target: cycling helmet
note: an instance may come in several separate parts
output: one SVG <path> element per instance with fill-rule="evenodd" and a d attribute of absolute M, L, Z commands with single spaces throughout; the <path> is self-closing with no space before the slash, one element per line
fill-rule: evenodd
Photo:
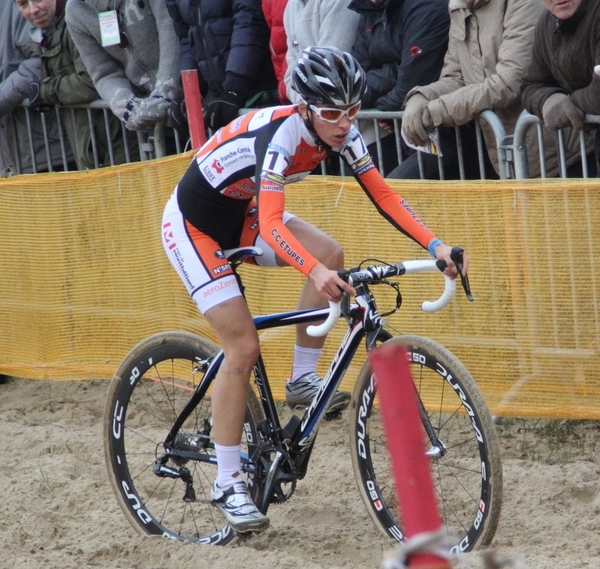
<path fill-rule="evenodd" d="M 303 56 L 297 63 L 293 73 L 292 82 L 293 87 L 305 101 L 338 105 L 351 105 L 360 101 L 366 89 L 366 80 L 364 71 L 353 56 L 334 47 L 309 47 L 303 50 Z"/>

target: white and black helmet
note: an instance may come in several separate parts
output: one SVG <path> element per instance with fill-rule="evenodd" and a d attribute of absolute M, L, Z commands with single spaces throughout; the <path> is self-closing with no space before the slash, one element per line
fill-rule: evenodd
<path fill-rule="evenodd" d="M 353 56 L 334 47 L 309 47 L 303 50 L 303 56 L 297 63 L 293 73 L 292 85 L 305 101 L 338 105 L 351 105 L 360 101 L 365 91 L 366 85 L 365 73 L 360 65 Z"/>

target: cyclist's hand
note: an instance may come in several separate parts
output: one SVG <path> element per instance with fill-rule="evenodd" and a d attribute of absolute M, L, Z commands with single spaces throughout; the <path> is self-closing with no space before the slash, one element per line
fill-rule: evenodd
<path fill-rule="evenodd" d="M 347 283 L 341 279 L 335 270 L 331 270 L 321 263 L 317 263 L 310 272 L 309 276 L 314 283 L 317 291 L 329 301 L 339 302 L 342 294 L 342 290 L 352 295 L 355 293 L 354 289 Z"/>
<path fill-rule="evenodd" d="M 448 267 L 442 272 L 453 279 L 459 276 L 458 270 L 454 261 L 451 256 L 452 252 L 452 247 L 441 243 L 434 249 L 435 259 L 445 261 Z M 462 272 L 462 276 L 467 276 L 469 260 L 466 252 L 463 252 L 462 257 L 463 261 Z"/>

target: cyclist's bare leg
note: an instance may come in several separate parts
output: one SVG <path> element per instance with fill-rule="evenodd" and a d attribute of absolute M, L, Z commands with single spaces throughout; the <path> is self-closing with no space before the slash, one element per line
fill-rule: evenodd
<path fill-rule="evenodd" d="M 224 359 L 217 374 L 213 387 L 211 403 L 213 419 L 213 429 L 214 439 L 217 444 L 225 446 L 234 446 L 240 444 L 245 414 L 250 374 L 259 354 L 259 342 L 257 332 L 245 300 L 240 296 L 228 300 L 209 309 L 205 315 L 215 333 L 224 352 Z"/>
<path fill-rule="evenodd" d="M 300 218 L 296 217 L 287 222 L 286 226 L 310 253 L 329 269 L 336 270 L 344 267 L 344 254 L 340 245 L 329 235 Z M 316 308 L 327 304 L 326 300 L 316 289 L 312 280 L 308 278 L 303 287 L 298 303 L 298 309 Z M 306 332 L 307 324 L 303 324 L 296 327 L 298 346 L 308 348 L 321 348 L 325 341 L 325 337 L 310 337 Z M 282 266 L 286 264 L 283 260 L 278 259 L 278 263 Z"/>

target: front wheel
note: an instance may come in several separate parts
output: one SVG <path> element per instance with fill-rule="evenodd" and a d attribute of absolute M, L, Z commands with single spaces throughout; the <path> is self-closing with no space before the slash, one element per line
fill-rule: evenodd
<path fill-rule="evenodd" d="M 497 528 L 501 509 L 503 484 L 499 444 L 494 424 L 482 394 L 468 370 L 449 350 L 427 338 L 407 335 L 387 340 L 406 347 L 412 377 L 426 411 L 428 452 L 440 513 L 453 545 L 452 552 L 465 552 L 490 544 Z M 361 496 L 376 526 L 387 536 L 399 541 L 404 539 L 394 484 L 374 377 L 367 361 L 358 375 L 350 408 L 350 444 L 355 475 Z"/>
<path fill-rule="evenodd" d="M 228 543 L 235 535 L 221 515 L 210 503 L 210 487 L 216 475 L 216 468 L 209 389 L 179 425 L 176 421 L 203 379 L 207 364 L 218 351 L 217 347 L 206 339 L 188 333 L 166 332 L 145 339 L 127 355 L 116 372 L 109 389 L 104 412 L 104 447 L 109 476 L 118 501 L 128 520 L 139 533 L 220 545 Z M 262 410 L 254 393 L 250 388 L 242 440 L 242 453 L 252 456 L 257 444 L 257 423 L 262 419 Z M 250 478 L 247 482 L 252 494 L 256 491 Z"/>

